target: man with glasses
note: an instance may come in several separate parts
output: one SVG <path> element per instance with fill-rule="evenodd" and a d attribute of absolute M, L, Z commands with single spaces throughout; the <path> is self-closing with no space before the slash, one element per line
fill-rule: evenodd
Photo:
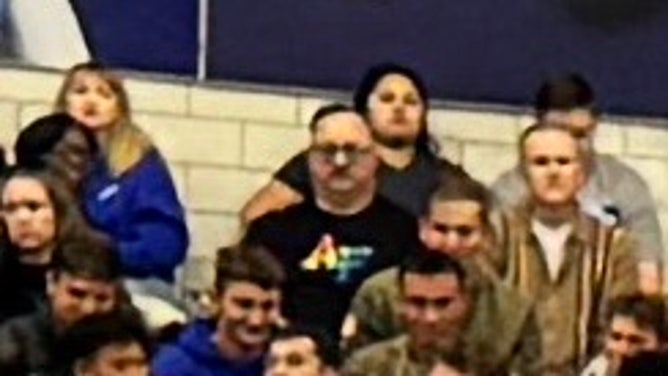
<path fill-rule="evenodd" d="M 261 247 L 243 245 L 235 248 L 223 248 L 219 250 L 216 269 L 216 280 L 217 302 L 219 313 L 217 318 L 197 320 L 187 328 L 176 343 L 166 346 L 154 359 L 152 371 L 154 376 L 182 376 L 187 375 L 210 376 L 218 375 L 237 376 L 262 376 L 264 367 L 263 358 L 268 344 L 275 329 L 281 322 L 280 312 L 281 288 L 284 277 L 283 271 L 278 262 L 269 252 Z"/>
<path fill-rule="evenodd" d="M 664 302 L 658 297 L 647 297 L 640 295 L 631 295 L 618 298 L 611 305 L 605 337 L 605 345 L 603 353 L 592 360 L 581 374 L 583 376 L 614 376 L 618 374 L 619 368 L 625 359 L 632 358 L 643 352 L 658 351 L 666 339 L 666 320 Z"/>
<path fill-rule="evenodd" d="M 318 109 L 310 122 L 311 144 L 308 154 L 308 162 L 315 196 L 313 200 L 308 200 L 279 212 L 269 213 L 251 223 L 247 235 L 248 241 L 261 243 L 273 251 L 285 267 L 288 277 L 285 293 L 284 313 L 288 319 L 296 320 L 306 325 L 323 327 L 332 338 L 339 338 L 339 330 L 353 294 L 361 282 L 372 273 L 398 263 L 404 254 L 414 248 L 418 235 L 416 219 L 377 194 L 375 173 L 378 166 L 378 160 L 373 151 L 374 146 L 371 133 L 363 117 L 346 106 L 335 104 Z"/>
<path fill-rule="evenodd" d="M 578 141 L 584 158 L 586 181 L 579 193 L 578 198 L 581 210 L 590 215 L 598 218 L 608 225 L 619 224 L 628 229 L 638 244 L 639 269 L 641 288 L 644 292 L 653 293 L 660 289 L 660 268 L 664 255 L 661 231 L 656 211 L 656 207 L 646 183 L 637 172 L 614 157 L 597 153 L 594 148 L 594 138 L 599 117 L 593 90 L 588 82 L 579 74 L 567 74 L 548 79 L 541 86 L 536 95 L 534 106 L 538 122 L 562 125 L 569 130 Z M 493 185 L 493 190 L 505 207 L 513 207 L 522 202 L 527 195 L 528 188 L 522 174 L 521 167 L 517 166 L 501 175 Z"/>

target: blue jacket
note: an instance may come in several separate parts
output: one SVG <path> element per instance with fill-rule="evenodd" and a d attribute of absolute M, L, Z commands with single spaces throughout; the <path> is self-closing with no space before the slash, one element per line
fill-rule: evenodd
<path fill-rule="evenodd" d="M 120 258 L 126 275 L 135 278 L 156 277 L 169 282 L 173 281 L 173 271 L 184 260 L 189 241 L 183 210 L 178 198 L 165 162 L 157 150 L 153 150 L 145 155 L 138 163 L 119 177 L 113 177 L 103 159 L 98 160 L 83 185 L 84 203 L 85 211 L 88 219 L 94 227 L 110 236 L 116 243 L 120 253 Z"/>
<path fill-rule="evenodd" d="M 212 340 L 216 330 L 216 322 L 199 319 L 188 327 L 176 343 L 164 347 L 153 360 L 152 371 L 153 376 L 263 376 L 263 360 L 260 358 L 250 363 L 237 364 L 222 357 L 216 345 Z"/>

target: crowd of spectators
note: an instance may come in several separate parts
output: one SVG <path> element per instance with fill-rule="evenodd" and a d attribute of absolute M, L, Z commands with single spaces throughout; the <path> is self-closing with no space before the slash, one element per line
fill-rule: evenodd
<path fill-rule="evenodd" d="M 647 186 L 639 174 L 615 158 L 597 153 L 593 146 L 599 113 L 593 90 L 582 75 L 567 74 L 546 78 L 535 97 L 535 122 L 518 136 L 518 162 L 489 188 L 443 157 L 428 128 L 429 95 L 420 75 L 403 65 L 383 64 L 370 67 L 354 91 L 351 106 L 335 103 L 320 107 L 309 122 L 310 145 L 277 169 L 271 180 L 250 198 L 240 213 L 241 238 L 234 244 L 221 244 L 211 268 L 211 286 L 179 286 L 174 272 L 183 264 L 189 244 L 187 223 L 164 159 L 152 141 L 133 120 L 128 95 L 118 74 L 96 63 L 83 63 L 70 68 L 54 101 L 54 111 L 24 126 L 14 146 L 15 165 L 3 165 L 0 199 L 0 375 L 147 376 L 338 376 L 493 376 L 500 375 L 591 376 L 668 375 L 668 315 L 660 287 L 664 253 L 655 206 Z"/>

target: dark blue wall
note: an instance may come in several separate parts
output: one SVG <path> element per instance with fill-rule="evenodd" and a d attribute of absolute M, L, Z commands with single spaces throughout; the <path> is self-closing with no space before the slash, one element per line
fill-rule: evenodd
<path fill-rule="evenodd" d="M 70 0 L 80 22 L 90 49 L 97 60 L 107 64 L 131 69 L 191 75 L 195 75 L 197 64 L 197 42 L 198 0 Z"/>
<path fill-rule="evenodd" d="M 662 0 L 462 0 L 211 0 L 211 22 L 208 70 L 210 77 L 280 84 L 293 84 L 332 88 L 351 88 L 368 65 L 383 60 L 391 60 L 407 63 L 423 74 L 435 96 L 450 99 L 518 104 L 527 104 L 540 81 L 547 74 L 567 70 L 579 70 L 593 81 L 605 110 L 624 113 L 668 114 L 668 14 Z"/>

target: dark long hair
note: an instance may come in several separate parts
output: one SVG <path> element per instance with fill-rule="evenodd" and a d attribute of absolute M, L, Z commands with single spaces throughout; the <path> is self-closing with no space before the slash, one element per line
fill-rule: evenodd
<path fill-rule="evenodd" d="M 73 197 L 72 193 L 61 180 L 45 169 L 36 167 L 32 168 L 22 167 L 15 167 L 9 169 L 0 191 L 1 196 L 8 182 L 15 178 L 27 178 L 36 180 L 44 187 L 52 204 L 54 209 L 56 230 L 54 242 L 57 245 L 67 240 L 83 238 L 95 233 L 89 226 L 79 209 L 80 207 L 77 200 Z M 2 225 L 2 232 L 1 241 L 5 247 L 10 249 L 14 248 L 11 241 L 4 221 L 0 221 Z"/>
<path fill-rule="evenodd" d="M 436 140 L 428 134 L 427 123 L 427 115 L 429 108 L 429 96 L 427 88 L 424 82 L 418 74 L 413 70 L 405 66 L 394 63 L 381 63 L 370 67 L 365 73 L 357 86 L 353 95 L 353 106 L 356 111 L 366 117 L 368 117 L 368 98 L 375 89 L 379 81 L 389 74 L 397 74 L 405 77 L 410 80 L 415 87 L 423 103 L 424 109 L 419 132 L 415 142 L 416 152 L 426 156 L 436 158 L 439 150 Z"/>
<path fill-rule="evenodd" d="M 72 117 L 64 113 L 57 113 L 38 118 L 33 121 L 20 132 L 14 145 L 14 151 L 17 165 L 28 167 L 41 167 L 44 163 L 44 158 L 53 152 L 56 147 L 65 137 L 70 130 L 75 130 L 81 133 L 85 140 L 88 148 L 91 155 L 95 155 L 98 149 L 98 145 L 94 133 L 83 125 L 79 123 Z"/>

